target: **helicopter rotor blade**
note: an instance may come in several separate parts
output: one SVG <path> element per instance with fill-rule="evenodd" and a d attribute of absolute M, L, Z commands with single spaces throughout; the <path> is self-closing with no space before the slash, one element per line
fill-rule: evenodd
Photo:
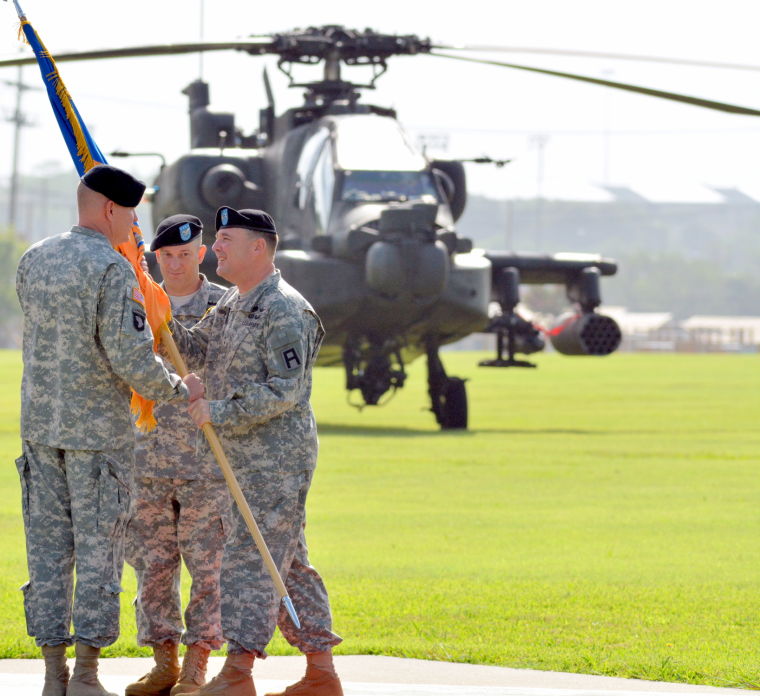
<path fill-rule="evenodd" d="M 273 45 L 272 37 L 262 37 L 261 39 L 255 38 L 241 39 L 230 41 L 197 41 L 178 44 L 162 44 L 87 51 L 54 54 L 56 62 L 93 60 L 98 59 L 188 54 L 203 51 L 241 50 L 253 54 L 263 54 L 268 52 Z M 35 56 L 23 57 L 17 57 L 0 58 L 0 67 L 6 67 L 36 64 Z"/>
<path fill-rule="evenodd" d="M 733 114 L 760 116 L 760 110 L 686 95 L 597 78 L 575 74 L 498 61 L 445 54 L 431 50 L 431 55 L 455 60 L 502 67 L 559 77 L 640 94 Z"/>
<path fill-rule="evenodd" d="M 753 64 L 731 63 L 635 54 L 626 54 L 607 52 L 599 52 L 579 50 L 532 47 L 484 45 L 432 45 L 431 49 L 440 50 L 499 53 L 514 53 L 608 59 L 666 64 L 760 72 L 760 65 Z"/>
<path fill-rule="evenodd" d="M 56 54 L 56 61 L 77 61 L 110 58 L 139 57 L 188 54 L 204 51 L 241 50 L 253 55 L 283 52 L 289 45 L 287 35 L 256 36 L 230 41 L 195 41 L 178 44 L 162 44 Z M 491 65 L 559 77 L 640 94 L 723 112 L 745 115 L 760 115 L 760 110 L 681 94 L 576 74 L 493 60 L 443 53 L 432 49 L 429 54 L 445 58 L 480 64 Z M 760 70 L 760 66 L 733 64 L 716 64 L 637 56 L 625 56 L 621 54 L 595 54 L 575 50 L 574 55 L 593 55 L 625 58 L 633 60 L 645 59 L 657 61 L 676 62 L 713 67 L 727 67 Z M 547 49 L 536 49 L 499 47 L 449 46 L 447 50 L 476 50 L 525 51 L 568 54 L 572 52 Z M 0 58 L 0 68 L 5 67 L 33 64 L 37 61 L 34 57 L 14 57 Z M 321 45 L 330 42 L 325 37 L 315 36 L 300 37 Z"/>

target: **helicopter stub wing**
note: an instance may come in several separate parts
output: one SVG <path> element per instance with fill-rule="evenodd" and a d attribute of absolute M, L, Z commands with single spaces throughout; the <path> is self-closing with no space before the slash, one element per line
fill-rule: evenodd
<path fill-rule="evenodd" d="M 523 283 L 532 284 L 564 284 L 568 298 L 577 308 L 561 317 L 555 326 L 546 333 L 556 349 L 563 354 L 604 356 L 614 352 L 620 345 L 622 334 L 614 319 L 595 312 L 601 302 L 600 277 L 614 275 L 618 269 L 615 261 L 596 255 L 572 253 L 548 255 L 492 251 L 484 251 L 482 255 L 491 262 L 492 297 L 501 305 L 502 314 L 492 319 L 489 330 L 497 334 L 497 359 L 480 363 L 490 367 L 531 366 L 514 359 L 515 346 L 519 352 L 532 352 L 543 348 L 544 342 L 539 336 L 539 330 L 516 313 L 516 308 L 520 300 L 519 284 Z M 505 360 L 502 353 L 508 338 L 510 357 Z"/>
<path fill-rule="evenodd" d="M 602 276 L 613 276 L 617 271 L 617 265 L 615 261 L 591 254 L 562 253 L 548 255 L 487 250 L 482 252 L 483 256 L 491 262 L 493 277 L 497 278 L 501 270 L 512 267 L 518 269 L 520 276 L 520 282 L 528 284 L 566 284 L 576 279 L 578 275 L 588 268 L 597 268 Z"/>

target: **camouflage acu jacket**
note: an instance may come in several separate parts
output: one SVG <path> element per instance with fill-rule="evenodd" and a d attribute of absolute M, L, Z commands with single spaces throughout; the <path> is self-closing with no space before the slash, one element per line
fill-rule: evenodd
<path fill-rule="evenodd" d="M 196 453 L 196 439 L 197 429 L 187 410 L 187 404 L 183 402 L 157 404 L 154 410 L 158 425 L 153 431 L 146 433 L 136 430 L 135 434 L 136 444 L 135 454 L 136 474 L 140 476 L 185 479 L 221 479 L 222 475 L 215 461 L 198 457 Z M 209 281 L 203 275 L 201 287 L 191 301 L 173 312 L 173 319 L 187 328 L 194 326 L 217 302 L 227 289 Z"/>
<path fill-rule="evenodd" d="M 75 225 L 69 232 L 43 240 L 29 248 L 20 260 L 17 272 L 16 287 L 24 318 L 22 355 L 24 364 L 21 393 L 21 435 L 23 439 L 62 449 L 102 450 L 133 446 L 132 423 L 129 408 L 131 386 L 144 396 L 154 400 L 170 400 L 187 394 L 186 388 L 152 351 L 152 333 L 147 323 L 142 299 L 134 272 L 129 264 L 99 232 Z"/>
<path fill-rule="evenodd" d="M 210 402 L 211 419 L 221 438 L 233 468 L 255 468 L 274 473 L 310 470 L 316 465 L 317 449 L 316 425 L 309 401 L 312 382 L 311 374 L 324 333 L 320 320 L 308 302 L 276 272 L 242 298 L 235 287 L 228 290 L 213 310 L 189 332 L 175 327 L 174 334 L 180 349 L 196 369 L 202 365 L 205 373 L 206 397 Z M 206 456 L 212 457 L 203 438 L 199 444 Z"/>

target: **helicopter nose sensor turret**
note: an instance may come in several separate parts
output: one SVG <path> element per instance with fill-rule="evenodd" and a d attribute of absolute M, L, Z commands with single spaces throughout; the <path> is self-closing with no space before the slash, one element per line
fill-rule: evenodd
<path fill-rule="evenodd" d="M 378 295 L 389 300 L 411 300 L 417 305 L 435 301 L 444 290 L 449 277 L 449 257 L 445 245 L 435 239 L 435 221 L 437 205 L 417 204 L 410 207 L 388 208 L 382 212 L 379 222 L 379 238 L 367 250 L 365 265 L 365 277 L 368 287 Z"/>

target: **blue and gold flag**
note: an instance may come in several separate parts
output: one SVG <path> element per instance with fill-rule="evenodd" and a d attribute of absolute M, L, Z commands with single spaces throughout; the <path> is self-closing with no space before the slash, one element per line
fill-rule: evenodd
<path fill-rule="evenodd" d="M 59 74 L 55 63 L 38 35 L 22 11 L 17 1 L 13 0 L 21 22 L 21 30 L 35 54 L 56 119 L 75 166 L 80 177 L 94 165 L 108 163 L 92 139 L 68 91 Z"/>

